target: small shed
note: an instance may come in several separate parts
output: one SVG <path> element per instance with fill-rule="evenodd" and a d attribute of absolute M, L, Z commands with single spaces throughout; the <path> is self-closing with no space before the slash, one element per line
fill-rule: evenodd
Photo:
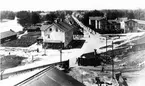
<path fill-rule="evenodd" d="M 2 44 L 9 41 L 17 39 L 17 33 L 12 30 L 8 31 L 2 32 L 0 34 L 0 44 Z"/>

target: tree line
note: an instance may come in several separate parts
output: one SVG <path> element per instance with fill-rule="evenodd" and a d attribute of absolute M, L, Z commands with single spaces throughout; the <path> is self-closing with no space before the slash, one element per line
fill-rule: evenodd
<path fill-rule="evenodd" d="M 0 11 L 0 19 L 9 19 L 13 20 L 15 17 L 15 12 L 11 11 Z"/>
<path fill-rule="evenodd" d="M 58 18 L 58 19 L 62 18 L 60 19 L 65 19 L 65 17 L 68 13 L 69 14 L 71 15 L 72 13 L 73 12 L 68 10 L 66 11 L 61 11 L 57 10 L 59 11 L 52 11 L 48 12 L 40 11 L 20 11 L 16 12 L 10 11 L 1 11 L 0 14 L 1 15 L 0 18 L 3 19 L 14 19 L 15 17 L 15 15 L 18 19 L 18 23 L 24 27 L 31 26 L 29 25 L 34 25 L 41 22 L 46 21 L 48 21 L 52 23 L 54 22 L 54 20 Z M 46 13 L 46 15 L 42 16 L 41 13 Z"/>
<path fill-rule="evenodd" d="M 85 11 L 85 13 L 84 13 L 82 18 L 80 19 L 84 25 L 88 26 L 88 27 L 92 28 L 89 24 L 89 17 L 97 16 L 100 17 L 98 16 L 103 17 L 104 17 L 108 20 L 112 20 L 123 17 L 127 17 L 129 19 L 134 19 L 145 20 L 145 10 L 143 9 L 129 10 L 118 10 L 114 9 L 112 10 L 97 10 Z M 109 33 L 107 32 L 114 33 L 120 33 L 123 31 L 119 30 L 121 31 L 113 30 L 113 28 L 111 32 L 110 30 L 105 32 Z M 103 33 L 106 31 L 102 31 L 99 33 L 103 32 Z"/>

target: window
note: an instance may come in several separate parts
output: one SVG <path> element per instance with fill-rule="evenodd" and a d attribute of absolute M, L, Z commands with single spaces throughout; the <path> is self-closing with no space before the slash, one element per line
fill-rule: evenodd
<path fill-rule="evenodd" d="M 49 33 L 47 37 L 50 38 L 50 37 Z"/>
<path fill-rule="evenodd" d="M 56 28 L 56 32 L 58 32 L 58 28 Z"/>
<path fill-rule="evenodd" d="M 50 28 L 49 31 L 52 31 L 52 28 Z"/>

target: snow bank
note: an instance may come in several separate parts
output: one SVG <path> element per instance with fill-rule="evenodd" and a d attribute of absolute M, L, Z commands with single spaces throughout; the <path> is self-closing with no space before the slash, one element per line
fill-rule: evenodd
<path fill-rule="evenodd" d="M 2 23 L 1 21 L 0 24 L 0 28 L 1 28 L 0 32 L 10 31 L 9 30 L 11 29 L 16 32 L 24 30 L 23 29 L 23 27 L 19 24 L 17 22 L 17 18 L 14 19 L 16 20 L 7 20 L 7 21 Z"/>

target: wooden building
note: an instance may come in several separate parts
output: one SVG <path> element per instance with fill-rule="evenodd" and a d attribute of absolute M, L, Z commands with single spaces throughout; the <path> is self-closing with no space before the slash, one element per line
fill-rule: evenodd
<path fill-rule="evenodd" d="M 65 22 L 59 22 L 55 23 L 47 25 L 42 25 L 41 30 L 41 36 L 43 40 L 43 45 L 44 43 L 43 47 L 47 47 L 51 48 L 49 47 L 53 48 L 55 47 L 60 48 L 65 47 L 72 41 L 73 37 L 73 33 L 74 27 Z"/>
<path fill-rule="evenodd" d="M 107 26 L 107 21 L 105 17 L 89 17 L 89 26 L 90 24 L 93 28 L 98 29 L 103 29 L 107 28 L 106 24 Z"/>
<path fill-rule="evenodd" d="M 121 29 L 121 25 L 119 21 L 117 20 L 108 20 L 109 24 L 108 22 L 108 28 L 111 29 L 117 30 Z"/>
<path fill-rule="evenodd" d="M 9 31 L 7 31 L 0 33 L 0 44 L 2 44 L 9 41 L 17 39 L 17 33 L 11 30 Z"/>
<path fill-rule="evenodd" d="M 131 19 L 125 22 L 126 31 L 129 32 L 135 32 L 143 30 L 145 30 L 145 21 L 143 20 Z"/>

